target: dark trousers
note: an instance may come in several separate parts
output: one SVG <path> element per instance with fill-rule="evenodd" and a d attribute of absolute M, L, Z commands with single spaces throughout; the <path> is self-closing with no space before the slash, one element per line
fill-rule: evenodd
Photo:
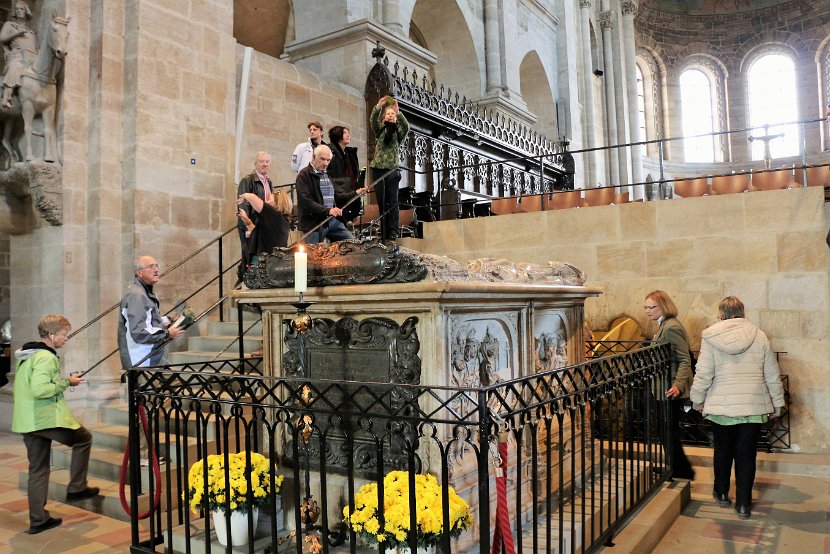
<path fill-rule="evenodd" d="M 396 239 L 399 234 L 399 211 L 398 188 L 401 178 L 401 174 L 399 170 L 391 170 L 373 168 L 373 179 L 376 179 L 388 171 L 388 173 L 383 179 L 375 185 L 375 190 L 381 218 L 381 237 L 385 240 Z"/>
<path fill-rule="evenodd" d="M 714 442 L 714 454 L 713 458 L 714 474 L 714 493 L 728 496 L 733 462 L 735 467 L 736 505 L 749 507 L 751 505 L 752 491 L 756 469 L 756 448 L 762 426 L 762 424 L 748 423 L 733 425 L 720 425 L 712 423 Z"/>
<path fill-rule="evenodd" d="M 694 471 L 689 460 L 685 454 L 682 444 L 680 434 L 680 420 L 685 399 L 678 399 L 669 400 L 669 425 L 667 430 L 668 436 L 661 428 L 661 441 L 665 450 L 667 459 L 671 462 L 671 466 L 673 470 L 673 477 L 687 479 L 694 479 Z M 662 421 L 658 415 L 658 424 Z"/>
<path fill-rule="evenodd" d="M 70 480 L 66 492 L 79 492 L 87 489 L 87 476 L 92 438 L 91 433 L 82 426 L 77 429 L 57 428 L 45 429 L 23 434 L 24 443 L 26 447 L 29 464 L 28 489 L 29 519 L 31 527 L 43 524 L 49 519 L 50 515 L 45 506 L 47 500 L 50 472 L 50 457 L 53 440 L 73 448 L 70 467 Z"/>

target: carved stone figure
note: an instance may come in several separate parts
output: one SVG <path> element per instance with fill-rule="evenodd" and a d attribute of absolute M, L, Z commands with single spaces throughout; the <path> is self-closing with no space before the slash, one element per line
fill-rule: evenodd
<path fill-rule="evenodd" d="M 26 2 L 19 0 L 16 4 L 11 17 L 0 31 L 0 41 L 4 46 L 6 57 L 6 69 L 3 81 L 3 97 L 0 103 L 0 119 L 4 124 L 2 143 L 11 161 L 21 161 L 21 157 L 28 161 L 34 159 L 32 148 L 33 121 L 40 114 L 43 124 L 44 147 L 43 160 L 49 162 L 57 161 L 56 130 L 57 76 L 67 52 L 69 19 L 54 14 L 46 32 L 40 39 L 38 48 L 32 48 L 36 36 L 24 23 L 31 16 Z M 20 116 L 23 121 L 23 151 L 22 155 L 14 148 L 13 133 Z"/>
<path fill-rule="evenodd" d="M 37 54 L 36 34 L 28 27 L 27 21 L 32 19 L 32 14 L 26 1 L 18 0 L 14 4 L 8 19 L 0 30 L 0 41 L 4 49 L 4 66 L 2 100 L 2 106 L 9 109 L 12 105 L 12 94 L 21 85 L 21 76 L 26 69 L 32 65 Z"/>

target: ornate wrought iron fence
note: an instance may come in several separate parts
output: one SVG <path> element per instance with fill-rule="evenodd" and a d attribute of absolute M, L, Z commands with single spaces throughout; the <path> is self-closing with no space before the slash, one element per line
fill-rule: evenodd
<path fill-rule="evenodd" d="M 789 387 L 789 380 L 787 375 L 781 375 L 785 393 L 785 404 L 780 417 L 769 421 L 764 425 L 757 445 L 757 449 L 769 451 L 790 449 L 791 444 L 790 436 Z M 683 411 L 680 417 L 679 427 L 682 444 L 702 446 L 712 446 L 713 442 L 709 423 L 703 417 L 700 413 L 694 410 Z M 586 344 L 586 357 L 590 359 L 599 358 L 621 352 L 629 352 L 650 345 L 649 341 L 608 341 L 588 340 Z"/>
<path fill-rule="evenodd" d="M 507 509 L 518 551 L 588 552 L 609 540 L 628 516 L 670 475 L 651 413 L 635 414 L 636 404 L 619 400 L 639 396 L 650 399 L 649 390 L 666 386 L 669 364 L 669 349 L 662 344 L 481 388 L 462 388 L 267 377 L 261 375 L 232 373 L 218 364 L 132 369 L 129 373 L 131 467 L 130 483 L 139 483 L 137 430 L 139 406 L 146 410 L 155 447 L 168 454 L 169 463 L 159 483 L 150 474 L 147 495 L 151 499 L 158 486 L 163 490 L 161 507 L 150 509 L 149 525 L 141 528 L 133 518 L 133 552 L 191 552 L 216 538 L 208 512 L 192 512 L 187 503 L 194 495 L 187 470 L 210 455 L 249 451 L 265 454 L 286 479 L 279 495 L 269 496 L 258 521 L 249 523 L 247 551 L 302 552 L 302 542 L 279 546 L 292 530 L 319 538 L 324 553 L 347 540 L 337 551 L 357 552 L 360 537 L 343 523 L 343 507 L 353 510 L 360 486 L 374 482 L 383 497 L 384 477 L 390 470 L 433 474 L 443 486 L 441 515 L 445 530 L 450 526 L 449 485 L 472 507 L 469 528 L 456 539 L 444 532 L 436 537 L 442 553 L 489 551 L 495 511 Z M 506 443 L 506 505 L 497 506 L 495 460 L 499 441 Z M 646 420 L 642 441 L 627 432 L 634 421 Z M 415 525 L 416 494 L 409 494 L 410 524 Z M 133 514 L 139 513 L 138 487 L 131 487 Z M 617 406 L 613 422 L 600 415 Z M 253 495 L 251 477 L 245 477 L 249 502 Z M 413 548 L 418 537 L 410 532 L 405 539 Z M 382 513 L 377 516 L 381 529 L 386 521 Z M 221 501 L 229 509 L 230 497 Z"/>

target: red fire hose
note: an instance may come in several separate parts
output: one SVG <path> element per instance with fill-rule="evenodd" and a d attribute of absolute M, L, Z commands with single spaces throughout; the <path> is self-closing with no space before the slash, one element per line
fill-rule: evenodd
<path fill-rule="evenodd" d="M 491 554 L 499 554 L 500 550 L 504 554 L 515 554 L 515 548 L 509 514 L 506 489 L 507 471 L 508 467 L 507 460 L 507 447 L 508 435 L 507 426 L 503 425 L 500 429 L 498 443 L 498 456 L 494 456 L 496 480 L 495 478 L 497 496 L 496 525 L 492 545 Z"/>
<path fill-rule="evenodd" d="M 148 446 L 148 450 L 154 476 L 155 490 L 152 507 L 137 516 L 139 520 L 147 518 L 153 509 L 158 508 L 161 496 L 161 485 L 159 461 L 149 431 L 146 412 L 143 406 L 139 404 L 138 412 L 144 433 Z M 125 449 L 122 461 L 119 486 L 119 494 L 122 507 L 127 515 L 132 516 L 130 506 L 125 493 L 125 488 L 130 455 L 130 448 L 128 439 Z"/>

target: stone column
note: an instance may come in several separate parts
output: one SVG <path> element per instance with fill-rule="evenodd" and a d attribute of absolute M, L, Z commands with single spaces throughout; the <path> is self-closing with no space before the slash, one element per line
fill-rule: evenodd
<path fill-rule="evenodd" d="M 603 44 L 604 72 L 603 76 L 605 93 L 606 119 L 608 124 L 606 136 L 608 145 L 615 143 L 617 138 L 617 118 L 613 56 L 613 31 L 615 15 L 613 11 L 608 10 L 600 13 L 599 21 L 601 30 Z M 610 184 L 620 184 L 619 158 L 616 151 L 607 151 L 607 158 L 609 162 L 609 174 Z"/>
<path fill-rule="evenodd" d="M 384 0 L 382 13 L 383 19 L 383 23 L 392 33 L 403 34 L 403 27 L 401 19 L 400 4 L 400 0 Z"/>
<path fill-rule="evenodd" d="M 486 93 L 488 96 L 498 94 L 504 89 L 503 74 L 501 69 L 502 65 L 502 47 L 500 27 L 500 8 L 501 0 L 486 0 L 484 7 L 485 55 L 486 71 Z"/>
<path fill-rule="evenodd" d="M 638 8 L 638 0 L 622 0 L 621 5 L 622 13 L 623 59 L 626 76 L 626 93 L 628 98 L 629 132 L 631 142 L 639 142 L 646 138 L 640 136 L 636 72 L 636 55 L 634 21 Z M 632 182 L 638 183 L 643 181 L 642 162 L 642 154 L 643 150 L 641 146 L 632 146 L 631 151 Z"/>
<path fill-rule="evenodd" d="M 593 85 L 593 73 L 590 34 L 590 16 L 591 0 L 580 0 L 580 20 L 581 50 L 582 67 L 581 72 L 583 76 L 583 108 L 585 116 L 585 148 L 596 148 L 596 122 Z M 585 153 L 585 173 L 583 186 L 588 187 L 596 184 L 597 156 L 596 152 Z"/>

